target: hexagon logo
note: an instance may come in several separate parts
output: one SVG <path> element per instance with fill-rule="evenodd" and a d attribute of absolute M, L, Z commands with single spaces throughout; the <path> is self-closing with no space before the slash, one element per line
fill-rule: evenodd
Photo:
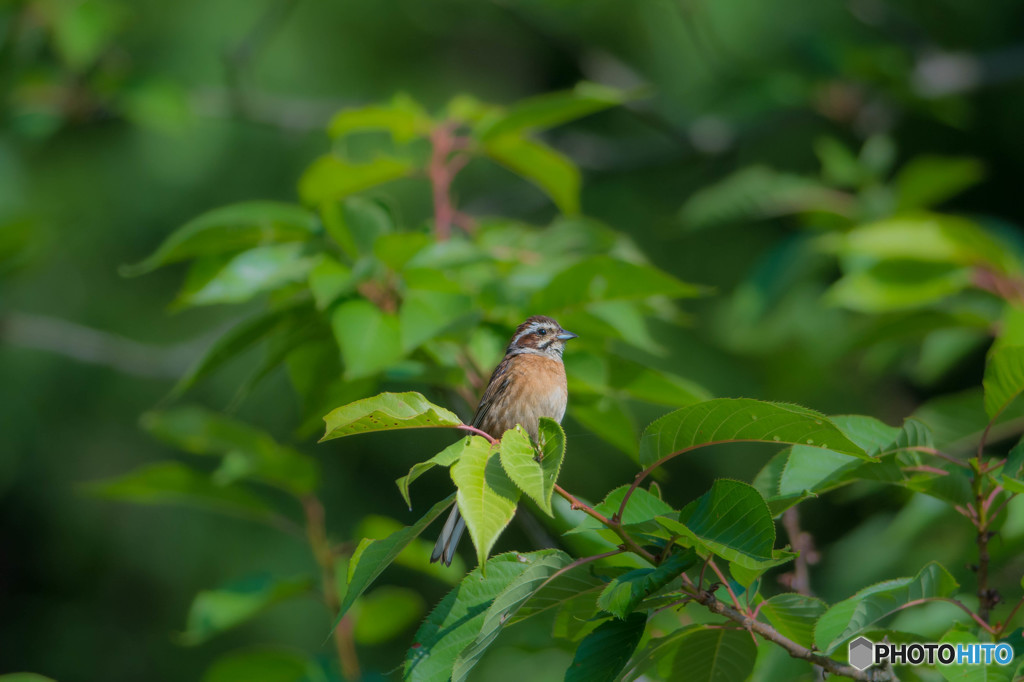
<path fill-rule="evenodd" d="M 861 636 L 849 643 L 849 661 L 850 665 L 859 670 L 863 670 L 873 664 L 873 643 L 865 637 Z"/>

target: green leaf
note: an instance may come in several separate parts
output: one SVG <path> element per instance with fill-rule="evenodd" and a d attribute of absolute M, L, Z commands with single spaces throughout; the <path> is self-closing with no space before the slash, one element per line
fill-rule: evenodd
<path fill-rule="evenodd" d="M 326 254 L 321 254 L 315 266 L 310 270 L 308 280 L 310 289 L 315 300 L 317 309 L 323 311 L 342 296 L 354 291 L 357 281 L 351 269 L 334 258 Z"/>
<path fill-rule="evenodd" d="M 452 412 L 429 402 L 424 396 L 415 392 L 404 393 L 384 393 L 336 408 L 324 417 L 326 424 L 326 432 L 320 442 L 349 435 L 380 431 L 410 428 L 453 427 L 462 424 L 461 420 Z"/>
<path fill-rule="evenodd" d="M 477 551 L 478 560 L 481 566 L 486 562 L 489 553 L 498 537 L 511 520 L 515 512 L 520 492 L 502 468 L 498 452 L 470 449 L 463 452 L 462 456 L 450 469 L 451 477 L 458 489 L 457 495 L 458 505 Z"/>
<path fill-rule="evenodd" d="M 395 315 L 386 313 L 367 300 L 350 300 L 336 307 L 331 314 L 331 326 L 340 347 L 345 364 L 345 374 L 348 379 L 355 379 L 373 375 L 395 364 L 404 357 L 399 321 Z"/>
<path fill-rule="evenodd" d="M 347 584 L 347 589 L 334 625 L 335 627 L 351 606 L 366 590 L 370 585 L 422 531 L 451 505 L 454 495 L 436 504 L 413 525 L 405 527 L 383 539 L 378 540 L 366 539 L 361 540 L 349 562 Z"/>
<path fill-rule="evenodd" d="M 429 561 L 434 545 L 433 539 L 428 540 L 418 537 L 410 541 L 393 560 L 393 564 L 416 571 L 450 585 L 458 584 L 466 572 L 464 563 L 458 555 L 454 556 L 451 566 Z M 383 540 L 405 528 L 402 523 L 390 517 L 369 514 L 360 521 L 351 537 Z M 343 568 L 341 577 L 343 589 L 339 593 L 344 594 L 347 590 L 348 563 Z"/>
<path fill-rule="evenodd" d="M 317 260 L 305 253 L 306 245 L 299 243 L 288 243 L 253 248 L 231 256 L 212 256 L 199 259 L 190 268 L 184 284 L 173 304 L 178 309 L 195 306 L 244 302 L 261 293 L 279 289 L 287 285 L 305 280 Z"/>
<path fill-rule="evenodd" d="M 151 434 L 186 451 L 201 455 L 212 455 L 224 457 L 223 467 L 213 475 L 214 482 L 229 483 L 239 479 L 252 478 L 299 495 L 311 493 L 319 483 L 319 466 L 314 459 L 291 448 L 279 444 L 269 434 L 247 424 L 199 407 L 181 407 L 165 411 L 145 413 L 140 424 Z"/>
<path fill-rule="evenodd" d="M 353 612 L 355 625 L 352 633 L 357 644 L 368 646 L 391 641 L 416 622 L 426 610 L 426 602 L 418 592 L 409 588 L 394 586 L 382 586 L 366 594 L 357 601 Z"/>
<path fill-rule="evenodd" d="M 502 136 L 551 128 L 562 124 L 623 103 L 628 100 L 628 95 L 622 91 L 594 83 L 581 82 L 573 90 L 542 95 L 522 100 L 506 110 L 485 118 L 473 131 L 480 140 L 489 141 Z"/>
<path fill-rule="evenodd" d="M 455 661 L 452 672 L 452 682 L 464 682 L 470 672 L 506 625 L 510 624 L 521 607 L 558 571 L 571 563 L 571 557 L 560 550 L 542 550 L 519 556 L 531 558 L 528 567 L 510 582 L 495 598 L 488 608 L 479 631 L 474 640 L 459 655 Z"/>
<path fill-rule="evenodd" d="M 668 504 L 655 495 L 644 489 L 637 487 L 631 495 L 621 522 L 625 525 L 631 525 L 640 524 L 668 514 L 672 514 L 676 511 Z M 609 519 L 617 513 L 630 486 L 624 485 L 611 491 L 602 502 L 593 508 Z M 606 527 L 591 517 L 587 516 L 579 525 L 567 532 L 574 533 L 589 530 L 598 530 Z"/>
<path fill-rule="evenodd" d="M 203 677 L 201 682 L 252 682 L 257 679 L 261 682 L 327 682 L 327 677 L 321 668 L 303 654 L 289 649 L 273 649 L 260 647 L 245 649 L 231 652 L 220 657 L 209 667 Z"/>
<path fill-rule="evenodd" d="M 644 568 L 631 571 L 612 580 L 597 599 L 597 606 L 623 620 L 633 612 L 644 598 L 656 592 L 681 574 L 696 562 L 696 555 L 691 551 L 675 553 L 655 568 Z"/>
<path fill-rule="evenodd" d="M 458 461 L 466 450 L 471 449 L 483 452 L 490 452 L 491 446 L 490 442 L 481 436 L 472 435 L 461 439 L 446 448 L 441 452 L 428 460 L 416 464 L 411 467 L 408 474 L 396 480 L 397 485 L 410 510 L 412 506 L 409 489 L 411 483 L 427 471 L 435 466 L 443 466 L 448 467 Z"/>
<path fill-rule="evenodd" d="M 904 165 L 893 181 L 897 202 L 897 209 L 903 211 L 926 208 L 939 204 L 981 181 L 984 176 L 984 166 L 977 159 L 934 156 L 918 156 Z"/>
<path fill-rule="evenodd" d="M 57 682 L 57 681 L 39 674 L 27 672 L 22 672 L 18 673 L 9 673 L 0 675 L 0 682 Z"/>
<path fill-rule="evenodd" d="M 549 516 L 554 516 L 551 506 L 551 499 L 564 456 L 565 448 L 565 438 L 564 433 L 558 423 L 548 418 L 541 418 L 539 429 L 539 437 L 543 444 L 543 457 L 538 459 L 538 453 L 525 430 L 519 425 L 514 429 L 506 431 L 501 440 L 500 451 L 500 459 L 502 467 L 514 483 L 537 503 Z"/>
<path fill-rule="evenodd" d="M 582 597 L 589 598 L 589 610 L 588 617 L 596 611 L 596 599 L 599 593 L 606 585 L 606 579 L 596 574 L 608 569 L 596 568 L 594 564 L 582 564 L 551 577 L 534 592 L 515 615 L 509 619 L 509 624 L 514 624 L 553 609 L 558 609 L 569 602 Z"/>
<path fill-rule="evenodd" d="M 404 297 L 398 313 L 398 318 L 400 326 L 402 347 L 405 352 L 409 352 L 456 325 L 459 321 L 476 314 L 470 297 L 462 294 L 412 289 Z"/>
<path fill-rule="evenodd" d="M 762 219 L 813 211 L 820 211 L 845 215 L 849 210 L 849 199 L 843 194 L 814 179 L 780 172 L 763 166 L 751 166 L 735 173 L 716 183 L 695 192 L 681 208 L 679 216 L 686 229 L 699 230 L 754 219 Z"/>
<path fill-rule="evenodd" d="M 757 647 L 747 632 L 725 629 L 710 629 L 703 625 L 691 625 L 662 638 L 652 639 L 638 656 L 623 680 L 636 680 L 650 672 L 660 679 L 694 682 L 731 682 L 748 679 L 757 657 Z"/>
<path fill-rule="evenodd" d="M 1013 250 L 970 220 L 951 216 L 925 213 L 900 216 L 858 227 L 846 234 L 838 244 L 839 254 L 846 256 L 867 257 L 882 260 L 913 260 L 969 266 L 987 265 L 1003 273 L 1018 273 L 1020 267 L 1013 255 Z"/>
<path fill-rule="evenodd" d="M 305 576 L 283 580 L 276 579 L 271 576 L 258 576 L 215 590 L 200 591 L 193 601 L 188 613 L 186 631 L 179 637 L 182 643 L 188 645 L 198 645 L 225 631 L 251 619 L 275 604 L 310 591 L 315 582 L 310 578 Z"/>
<path fill-rule="evenodd" d="M 482 564 L 465 576 L 461 583 L 440 601 L 420 627 L 407 654 L 403 679 L 407 682 L 432 682 L 449 679 L 459 654 L 476 640 L 494 600 L 534 563 L 543 560 L 547 553 L 520 554 L 510 553 L 496 556 L 488 561 L 485 575 Z"/>
<path fill-rule="evenodd" d="M 1006 409 L 1009 405 L 1024 389 L 1024 346 L 1008 346 L 996 350 L 990 354 L 986 365 L 983 383 L 985 410 L 990 419 L 994 419 Z"/>
<path fill-rule="evenodd" d="M 396 158 L 380 157 L 365 163 L 354 163 L 333 155 L 324 155 L 319 158 L 304 172 L 299 181 L 299 194 L 305 204 L 316 205 L 340 199 L 411 174 L 416 166 L 410 161 Z"/>
<path fill-rule="evenodd" d="M 488 140 L 484 144 L 484 150 L 486 154 L 515 173 L 535 184 L 552 199 L 562 213 L 569 216 L 574 216 L 580 213 L 580 193 L 581 179 L 579 170 L 569 158 L 544 144 L 525 138 L 512 135 L 505 135 Z"/>
<path fill-rule="evenodd" d="M 763 570 L 792 559 L 795 554 L 774 551 L 775 527 L 771 514 L 764 500 L 753 486 L 735 480 L 721 479 L 716 481 L 708 492 L 684 508 L 677 519 L 658 517 L 658 523 L 680 538 L 677 542 L 693 546 L 702 557 L 712 553 L 750 570 Z"/>
<path fill-rule="evenodd" d="M 379 130 L 388 131 L 396 142 L 404 143 L 428 133 L 431 122 L 429 117 L 418 104 L 407 97 L 398 96 L 388 105 L 378 105 L 342 110 L 333 117 L 328 127 L 328 134 L 333 138 L 338 138 L 352 133 Z"/>
<path fill-rule="evenodd" d="M 700 296 L 704 292 L 701 287 L 683 282 L 652 266 L 635 264 L 607 256 L 594 256 L 570 266 L 553 277 L 546 287 L 534 296 L 533 308 L 553 312 L 598 301 L 645 299 L 654 296 L 665 296 L 673 298 Z"/>
<path fill-rule="evenodd" d="M 971 287 L 973 275 L 970 268 L 952 264 L 905 260 L 886 260 L 871 267 L 846 274 L 826 292 L 825 297 L 829 303 L 860 312 L 881 313 L 918 308 L 933 304 Z"/>
<path fill-rule="evenodd" d="M 810 445 L 870 460 L 863 450 L 848 439 L 826 416 L 812 410 L 795 405 L 744 399 L 722 398 L 695 404 L 670 413 L 653 422 L 645 431 L 640 444 L 640 464 L 650 466 L 667 455 L 706 444 L 720 442 L 769 442 Z"/>
<path fill-rule="evenodd" d="M 605 622 L 584 638 L 577 649 L 573 660 L 565 676 L 565 682 L 613 682 L 626 665 L 642 638 L 646 625 L 647 617 L 646 613 L 633 613 L 624 620 L 614 619 Z"/>
<path fill-rule="evenodd" d="M 135 265 L 122 267 L 120 271 L 123 276 L 136 276 L 150 272 L 161 266 L 191 258 L 235 252 L 243 249 L 275 243 L 308 240 L 320 230 L 316 215 L 301 206 L 274 202 L 245 202 L 215 209 L 192 220 L 171 234 L 153 254 Z"/>
<path fill-rule="evenodd" d="M 711 395 L 702 387 L 695 383 L 667 372 L 650 368 L 642 364 L 613 354 L 603 353 L 599 354 L 582 351 L 572 353 L 564 359 L 569 382 L 570 395 L 576 396 L 580 392 L 590 392 L 602 395 L 622 394 L 651 403 L 676 407 L 709 399 Z"/>
<path fill-rule="evenodd" d="M 829 655 L 840 645 L 877 624 L 880 620 L 913 602 L 923 599 L 949 597 L 956 593 L 959 585 L 950 573 L 937 562 L 928 563 L 914 578 L 902 578 L 881 582 L 861 590 L 852 597 L 835 604 L 819 619 L 815 629 L 815 644 L 825 655 Z"/>
<path fill-rule="evenodd" d="M 341 202 L 330 202 L 321 206 L 325 229 L 331 237 L 351 260 L 355 261 L 361 256 L 373 254 L 376 241 L 383 236 L 393 233 L 395 229 L 394 219 L 388 208 L 382 201 L 360 196 L 349 196 Z"/>
<path fill-rule="evenodd" d="M 174 386 L 170 393 L 170 398 L 178 398 L 200 381 L 253 345 L 294 322 L 296 312 L 294 308 L 282 308 L 249 318 L 236 325 L 222 336 L 217 339 L 203 355 Z"/>
<path fill-rule="evenodd" d="M 815 623 L 828 608 L 826 603 L 817 598 L 794 593 L 786 593 L 774 596 L 761 604 L 759 614 L 781 634 L 800 645 L 810 648 L 814 645 L 814 633 Z"/>
<path fill-rule="evenodd" d="M 270 521 L 275 515 L 274 510 L 264 500 L 238 485 L 217 485 L 207 476 L 177 462 L 162 462 L 142 467 L 122 476 L 87 484 L 88 491 L 103 498 L 148 505 L 176 504 L 198 507 L 260 521 Z"/>
<path fill-rule="evenodd" d="M 636 425 L 624 402 L 615 398 L 607 397 L 589 401 L 574 398 L 569 402 L 569 413 L 572 418 L 635 460 L 637 439 Z"/>

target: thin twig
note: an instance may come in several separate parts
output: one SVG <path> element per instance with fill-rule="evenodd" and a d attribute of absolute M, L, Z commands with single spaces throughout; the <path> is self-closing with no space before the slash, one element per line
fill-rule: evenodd
<path fill-rule="evenodd" d="M 793 573 L 789 585 L 791 589 L 800 594 L 811 596 L 809 566 L 818 562 L 818 557 L 812 537 L 808 532 L 801 530 L 799 520 L 799 513 L 796 507 L 791 507 L 782 515 L 782 525 L 789 538 L 790 545 L 798 554 L 795 560 Z"/>
<path fill-rule="evenodd" d="M 725 577 L 723 572 L 718 568 L 713 558 L 709 558 L 708 564 L 719 579 L 719 580 L 726 589 L 736 609 L 747 614 L 747 610 L 742 607 L 737 596 L 731 587 L 730 581 Z"/>
<path fill-rule="evenodd" d="M 555 483 L 554 489 L 559 495 L 568 501 L 573 509 L 581 510 L 618 535 L 623 541 L 623 547 L 643 558 L 653 565 L 658 565 L 658 558 L 639 545 L 635 539 L 624 529 L 621 523 L 609 519 L 588 505 L 582 502 Z"/>

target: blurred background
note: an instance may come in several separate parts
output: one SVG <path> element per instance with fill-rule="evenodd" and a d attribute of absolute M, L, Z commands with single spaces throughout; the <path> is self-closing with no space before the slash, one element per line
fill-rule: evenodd
<path fill-rule="evenodd" d="M 307 547 L 292 537 L 239 520 L 173 507 L 124 505 L 83 494 L 82 484 L 179 455 L 139 428 L 139 416 L 158 405 L 209 344 L 257 304 L 170 309 L 184 272 L 179 265 L 127 280 L 118 267 L 139 261 L 186 221 L 217 206 L 253 199 L 297 201 L 296 179 L 329 146 L 325 128 L 334 111 L 406 94 L 433 111 L 461 93 L 501 105 L 589 80 L 637 93 L 628 103 L 551 131 L 543 139 L 581 166 L 582 212 L 630 238 L 653 264 L 683 280 L 713 286 L 713 294 L 682 304 L 686 319 L 654 319 L 647 331 L 664 353 L 636 357 L 700 384 L 712 394 L 792 401 L 829 413 L 865 413 L 895 424 L 928 399 L 979 384 L 988 334 L 972 327 L 871 346 L 865 312 L 902 316 L 895 308 L 822 296 L 841 274 L 835 258 L 808 249 L 808 237 L 836 224 L 886 217 L 898 208 L 928 208 L 970 216 L 1011 244 L 1021 244 L 1020 178 L 1024 176 L 1024 2 L 806 1 L 437 0 L 307 1 L 6 0 L 0 5 L 0 425 L 0 673 L 30 670 L 61 680 L 193 680 L 228 651 L 267 641 L 329 659 L 328 615 L 313 597 L 287 601 L 244 625 L 197 645 L 182 636 L 193 595 L 246 576 L 302 574 L 312 566 Z M 352 457 L 314 446 L 311 432 L 295 434 L 304 412 L 278 370 L 238 402 L 235 393 L 260 356 L 247 354 L 193 392 L 188 401 L 231 412 L 320 460 L 331 536 L 348 539 L 366 512 L 413 520 L 390 481 L 449 441 L 445 435 L 366 437 Z M 881 492 L 850 500 L 814 499 L 806 518 L 827 558 L 819 572 L 822 595 L 832 600 L 862 586 L 866 577 L 845 574 L 842 560 L 859 545 L 829 546 L 838 538 L 887 526 L 897 543 L 930 531 L 919 524 L 887 525 L 906 498 Z M 499 168 L 473 163 L 460 175 L 453 192 L 469 215 L 497 214 L 545 225 L 556 211 L 540 192 Z M 565 486 L 593 499 L 632 477 L 633 463 L 570 418 Z M 480 680 L 516 675 L 515 662 L 561 671 L 572 654 L 544 648 L 546 633 L 528 631 L 484 660 Z M 767 457 L 695 459 L 674 494 L 685 502 L 723 475 L 751 479 Z M 368 679 L 383 679 L 399 663 L 414 621 L 391 640 L 359 649 Z M 391 191 L 409 225 L 430 217 L 429 187 L 398 183 Z M 395 581 L 415 585 L 428 606 L 446 592 L 445 582 L 401 572 Z M 876 570 L 911 574 L 941 539 Z M 451 483 L 440 474 L 417 485 L 418 506 L 445 496 Z M 528 544 L 527 534 L 514 525 L 498 549 Z M 640 407 L 635 412 L 639 427 L 668 408 Z M 969 529 L 956 526 L 943 541 L 970 543 Z"/>

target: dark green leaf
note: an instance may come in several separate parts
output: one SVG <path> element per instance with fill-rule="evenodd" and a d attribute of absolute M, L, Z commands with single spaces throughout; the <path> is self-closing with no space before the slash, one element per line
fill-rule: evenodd
<path fill-rule="evenodd" d="M 1008 346 L 993 351 L 987 361 L 983 383 L 985 410 L 990 419 L 996 419 L 1024 389 L 1024 346 Z"/>
<path fill-rule="evenodd" d="M 571 557 L 559 550 L 542 550 L 521 556 L 530 558 L 528 567 L 508 584 L 495 598 L 488 608 L 479 632 L 476 637 L 459 655 L 454 664 L 452 674 L 452 682 L 463 682 L 469 673 L 505 626 L 509 624 L 522 606 L 558 571 L 571 563 Z"/>
<path fill-rule="evenodd" d="M 544 144 L 525 138 L 512 135 L 505 135 L 488 140 L 484 145 L 486 154 L 515 173 L 535 184 L 553 200 L 561 212 L 570 216 L 576 215 L 580 212 L 579 199 L 581 180 L 579 170 L 571 160 Z"/>
<path fill-rule="evenodd" d="M 197 594 L 189 610 L 186 631 L 179 637 L 182 643 L 188 645 L 201 644 L 214 636 L 249 620 L 275 604 L 310 591 L 314 583 L 313 579 L 304 576 L 280 581 L 270 576 L 261 576 L 238 582 L 220 589 L 203 591 Z"/>
<path fill-rule="evenodd" d="M 193 263 L 173 306 L 178 309 L 193 306 L 244 302 L 261 293 L 272 291 L 297 282 L 304 281 L 316 262 L 314 258 L 304 253 L 306 246 L 300 242 L 251 248 L 236 255 L 204 257 Z"/>
<path fill-rule="evenodd" d="M 691 625 L 662 638 L 652 639 L 640 654 L 623 679 L 633 681 L 650 672 L 663 680 L 685 680 L 689 682 L 733 682 L 747 679 L 753 670 L 758 650 L 748 632 L 726 629 L 711 629 L 702 625 Z"/>
<path fill-rule="evenodd" d="M 278 443 L 268 434 L 247 424 L 199 407 L 182 407 L 165 411 L 146 413 L 141 420 L 142 426 L 153 435 L 191 453 L 225 457 L 222 469 L 214 475 L 214 482 L 228 482 L 245 478 L 252 478 L 300 495 L 313 491 L 319 483 L 319 466 L 311 457 Z"/>
<path fill-rule="evenodd" d="M 353 611 L 355 625 L 352 633 L 357 644 L 367 646 L 391 641 L 416 622 L 426 610 L 426 602 L 418 592 L 409 588 L 394 586 L 382 586 L 364 595 L 357 601 Z"/>
<path fill-rule="evenodd" d="M 826 603 L 816 598 L 794 593 L 778 594 L 761 604 L 759 613 L 781 634 L 795 642 L 809 648 L 814 645 L 814 631 L 815 623 L 828 607 Z"/>
<path fill-rule="evenodd" d="M 229 253 L 247 248 L 275 243 L 308 240 L 320 229 L 316 215 L 301 207 L 277 202 L 247 202 L 215 209 L 196 218 L 171 234 L 152 255 L 135 265 L 122 267 L 121 272 L 125 277 L 141 275 L 167 264 L 197 257 Z"/>
<path fill-rule="evenodd" d="M 675 553 L 655 568 L 636 569 L 616 578 L 606 587 L 597 600 L 597 605 L 602 609 L 614 615 L 620 619 L 624 619 L 635 610 L 643 599 L 659 590 L 681 574 L 696 562 L 696 555 L 691 551 Z"/>
<path fill-rule="evenodd" d="M 629 660 L 640 641 L 646 628 L 647 615 L 643 613 L 633 613 L 624 620 L 614 619 L 605 622 L 588 635 L 579 645 L 572 663 L 566 673 L 565 682 L 611 682 L 616 679 Z"/>
<path fill-rule="evenodd" d="M 372 583 L 424 529 L 453 503 L 454 494 L 435 505 L 413 525 L 405 527 L 382 540 L 362 539 L 349 561 L 347 585 L 347 589 L 335 623 L 335 627 L 357 598 L 361 596 Z"/>
<path fill-rule="evenodd" d="M 476 136 L 486 141 L 502 136 L 550 128 L 623 103 L 628 100 L 628 95 L 619 90 L 593 83 L 580 83 L 572 90 L 547 94 L 522 100 L 507 110 L 485 118 L 474 130 Z"/>
<path fill-rule="evenodd" d="M 722 398 L 695 404 L 668 414 L 652 423 L 645 431 L 640 443 L 640 463 L 647 467 L 669 454 L 715 442 L 768 442 L 809 445 L 869 459 L 862 449 L 849 440 L 826 416 L 812 410 L 791 404 L 765 402 L 749 399 L 734 399 Z"/>
<path fill-rule="evenodd" d="M 456 585 L 466 573 L 464 563 L 457 553 L 453 558 L 452 564 L 448 566 L 430 560 L 434 544 L 433 538 L 428 540 L 418 537 L 410 541 L 394 559 L 393 564 L 416 571 L 450 585 Z M 352 537 L 383 540 L 404 529 L 403 523 L 389 517 L 371 514 L 363 518 L 356 527 Z M 341 577 L 344 588 L 341 593 L 347 591 L 347 581 L 348 569 L 347 564 Z"/>
<path fill-rule="evenodd" d="M 882 619 L 913 602 L 930 598 L 952 596 L 960 586 L 950 573 L 938 563 L 930 562 L 913 578 L 902 578 L 881 582 L 859 591 L 852 597 L 834 605 L 819 619 L 815 629 L 815 644 L 827 656 L 845 642 L 872 627 Z"/>
<path fill-rule="evenodd" d="M 981 181 L 984 175 L 984 167 L 977 159 L 931 156 L 918 156 L 907 163 L 896 176 L 893 182 L 896 191 L 897 209 L 901 211 L 926 208 L 939 204 Z"/>
<path fill-rule="evenodd" d="M 594 400 L 582 400 L 574 397 L 569 404 L 569 415 L 585 427 L 625 453 L 635 460 L 637 440 L 636 425 L 624 402 L 615 398 L 605 397 Z"/>
<path fill-rule="evenodd" d="M 302 654 L 289 649 L 252 648 L 232 652 L 218 658 L 207 670 L 203 677 L 202 682 L 288 682 L 327 682 L 327 677 L 319 665 Z"/>
<path fill-rule="evenodd" d="M 373 397 L 363 399 L 335 409 L 325 416 L 326 432 L 321 442 L 345 436 L 376 431 L 410 428 L 449 427 L 461 425 L 461 420 L 452 412 L 429 402 L 424 396 L 415 392 L 404 393 L 383 393 Z"/>
<path fill-rule="evenodd" d="M 458 489 L 457 498 L 460 511 L 477 551 L 478 562 L 482 567 L 498 537 L 512 519 L 520 496 L 520 491 L 503 470 L 498 451 L 469 449 L 463 452 L 460 458 L 450 469 L 451 476 Z"/>
<path fill-rule="evenodd" d="M 305 204 L 316 205 L 340 199 L 390 181 L 409 175 L 415 168 L 411 161 L 396 158 L 380 157 L 365 163 L 354 163 L 333 155 L 325 155 L 317 159 L 303 174 L 299 181 L 299 194 Z"/>
<path fill-rule="evenodd" d="M 92 493 L 104 498 L 141 504 L 177 504 L 199 507 L 261 521 L 270 521 L 275 515 L 274 510 L 264 500 L 238 485 L 217 485 L 207 476 L 177 462 L 163 462 L 142 467 L 130 473 L 111 479 L 89 483 L 87 489 Z"/>
<path fill-rule="evenodd" d="M 528 554 L 509 553 L 492 557 L 487 563 L 485 575 L 482 564 L 465 576 L 461 583 L 438 603 L 418 630 L 406 657 L 403 679 L 409 682 L 432 682 L 449 679 L 459 654 L 474 642 L 481 630 L 489 609 L 496 597 L 533 564 L 548 555 L 540 553 Z"/>

